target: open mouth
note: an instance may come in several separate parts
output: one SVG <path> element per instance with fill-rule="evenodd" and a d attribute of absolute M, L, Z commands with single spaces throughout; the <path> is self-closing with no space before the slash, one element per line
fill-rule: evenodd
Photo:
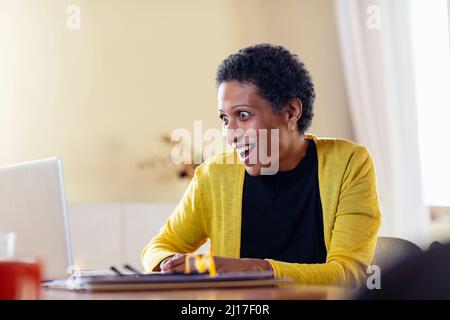
<path fill-rule="evenodd" d="M 246 144 L 239 146 L 233 144 L 233 147 L 237 152 L 239 156 L 240 160 L 246 164 L 256 164 L 256 159 L 251 159 L 250 157 L 256 146 L 256 144 L 254 143 L 248 143 L 250 144 Z M 249 161 L 252 160 L 254 161 Z"/>

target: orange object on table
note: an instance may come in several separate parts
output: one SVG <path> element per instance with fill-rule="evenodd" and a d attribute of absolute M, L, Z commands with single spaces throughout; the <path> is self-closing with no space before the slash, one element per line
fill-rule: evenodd
<path fill-rule="evenodd" d="M 18 258 L 8 258 L 6 259 L 0 259 L 0 300 L 32 300 L 40 298 L 41 270 L 41 264 L 36 259 Z"/>

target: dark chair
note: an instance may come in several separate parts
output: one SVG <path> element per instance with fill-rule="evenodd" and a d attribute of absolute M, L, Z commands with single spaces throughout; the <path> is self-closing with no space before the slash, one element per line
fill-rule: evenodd
<path fill-rule="evenodd" d="M 386 272 L 381 272 L 381 288 L 370 290 L 364 285 L 356 296 L 356 299 L 367 300 L 371 300 L 426 299 L 450 299 L 450 244 L 435 246 L 426 252 L 416 256 L 412 256 L 394 265 Z"/>
<path fill-rule="evenodd" d="M 398 238 L 390 237 L 378 237 L 377 244 L 373 260 L 372 261 L 372 265 L 375 265 L 379 266 L 381 271 L 386 271 L 395 264 L 410 257 L 419 255 L 423 252 L 419 246 L 410 241 Z"/>

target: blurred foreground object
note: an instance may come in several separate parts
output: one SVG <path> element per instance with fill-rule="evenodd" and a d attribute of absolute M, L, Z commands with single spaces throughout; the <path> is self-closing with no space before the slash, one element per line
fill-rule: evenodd
<path fill-rule="evenodd" d="M 32 300 L 39 299 L 40 295 L 41 269 L 40 263 L 34 259 L 14 258 L 0 259 L 0 300 Z"/>
<path fill-rule="evenodd" d="M 408 258 L 395 265 L 386 272 L 381 274 L 381 289 L 375 289 L 371 290 L 365 289 L 361 290 L 357 296 L 358 299 L 369 300 L 392 300 L 415 299 L 450 299 L 450 243 L 443 245 L 435 245 L 429 250 L 422 254 Z"/>

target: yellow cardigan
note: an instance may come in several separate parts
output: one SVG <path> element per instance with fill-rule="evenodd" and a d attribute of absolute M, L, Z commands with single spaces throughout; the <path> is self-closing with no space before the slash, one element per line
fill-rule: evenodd
<path fill-rule="evenodd" d="M 318 138 L 313 135 L 306 134 L 305 138 L 314 140 L 317 146 L 319 186 L 323 212 L 324 237 L 327 254 L 326 264 L 304 264 L 290 263 L 268 259 L 274 271 L 275 277 L 291 278 L 299 284 L 356 285 L 365 279 L 367 266 L 371 263 L 376 243 L 381 217 L 378 201 L 374 166 L 370 154 L 365 147 L 346 140 L 325 138 Z M 174 254 L 193 252 L 210 238 L 214 255 L 235 258 L 240 258 L 241 220 L 241 210 L 245 167 L 238 162 L 234 164 L 223 164 L 232 159 L 236 160 L 236 152 L 214 156 L 199 166 L 182 199 L 161 230 L 141 252 L 141 261 L 146 271 L 153 271 L 163 259 Z M 280 220 L 284 214 L 280 211 Z"/>

